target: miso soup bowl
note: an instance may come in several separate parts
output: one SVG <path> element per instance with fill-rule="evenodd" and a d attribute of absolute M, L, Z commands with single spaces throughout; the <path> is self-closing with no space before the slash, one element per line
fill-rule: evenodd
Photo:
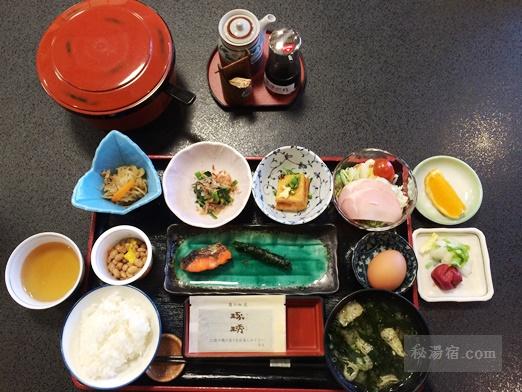
<path fill-rule="evenodd" d="M 16 247 L 10 256 L 6 266 L 5 275 L 5 281 L 7 289 L 13 300 L 23 307 L 30 309 L 47 309 L 55 306 L 66 300 L 75 290 L 79 285 L 82 280 L 84 273 L 84 263 L 82 255 L 77 245 L 69 238 L 64 235 L 53 232 L 43 232 L 32 236 L 26 239 Z M 75 282 L 68 292 L 67 292 L 60 298 L 54 301 L 41 301 L 31 297 L 25 290 L 23 284 L 21 275 L 22 271 L 22 267 L 29 253 L 39 246 L 48 243 L 56 242 L 66 244 L 74 251 L 79 267 L 78 275 Z"/>
<path fill-rule="evenodd" d="M 338 314 L 348 302 L 356 300 L 364 307 L 364 303 L 372 302 L 377 303 L 383 303 L 392 306 L 410 320 L 416 335 L 430 335 L 430 331 L 426 322 L 414 304 L 409 301 L 401 295 L 386 290 L 370 289 L 364 289 L 352 293 L 340 300 L 329 315 L 325 325 L 325 355 L 327 364 L 331 372 L 340 385 L 346 390 L 352 392 L 367 392 L 365 387 L 352 381 L 348 381 L 344 376 L 339 363 L 333 352 L 334 346 L 330 339 L 330 335 L 337 321 L 336 320 Z M 393 388 L 394 391 L 402 391 L 415 392 L 420 390 L 427 377 L 427 371 L 420 372 L 415 372 L 398 388 Z M 396 383 L 396 387 L 400 386 Z"/>

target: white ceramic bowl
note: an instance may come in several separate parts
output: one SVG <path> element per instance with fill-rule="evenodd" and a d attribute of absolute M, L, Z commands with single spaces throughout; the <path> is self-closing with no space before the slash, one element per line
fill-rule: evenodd
<path fill-rule="evenodd" d="M 161 321 L 157 308 L 149 297 L 140 290 L 131 286 L 103 286 L 88 293 L 77 302 L 67 317 L 64 326 L 61 339 L 61 348 L 62 356 L 66 366 L 74 377 L 75 377 L 82 383 L 92 388 L 101 389 L 111 389 L 121 387 L 130 383 L 140 376 L 147 368 L 153 360 L 160 340 L 161 330 Z M 123 372 L 115 377 L 107 379 L 95 379 L 86 375 L 79 362 L 78 354 L 78 336 L 82 312 L 93 304 L 99 303 L 102 299 L 115 292 L 119 293 L 124 298 L 131 299 L 139 304 L 146 313 L 149 320 L 151 328 L 151 335 L 145 350 L 140 357 L 131 362 Z"/>
<path fill-rule="evenodd" d="M 332 198 L 333 190 L 333 177 L 325 163 L 314 153 L 306 148 L 295 146 L 283 146 L 269 153 L 259 164 L 254 174 L 253 183 L 253 196 L 260 209 L 270 218 L 278 222 L 289 225 L 304 224 L 318 217 L 328 206 Z M 280 176 L 286 170 L 291 170 L 302 173 L 311 179 L 309 191 L 310 198 L 306 209 L 298 212 L 279 211 L 275 207 L 275 194 Z"/>
<path fill-rule="evenodd" d="M 45 309 L 50 308 L 66 300 L 74 291 L 82 280 L 84 272 L 84 264 L 82 255 L 76 244 L 69 238 L 61 234 L 52 232 L 43 232 L 32 236 L 26 239 L 16 247 L 10 256 L 6 266 L 5 275 L 5 280 L 7 289 L 12 298 L 19 304 L 24 307 L 31 309 Z M 79 274 L 72 288 L 59 299 L 54 301 L 40 301 L 30 297 L 24 289 L 21 279 L 21 275 L 22 267 L 28 254 L 34 249 L 39 246 L 51 242 L 57 242 L 65 244 L 71 247 L 76 254 L 79 265 Z"/>
<path fill-rule="evenodd" d="M 247 161 L 240 153 L 230 146 L 216 142 L 200 142 L 191 145 L 175 154 L 164 172 L 162 181 L 164 198 L 169 209 L 182 221 L 193 226 L 205 228 L 213 228 L 221 226 L 229 222 L 238 216 L 244 208 L 249 198 L 252 186 L 251 170 Z M 226 170 L 233 179 L 238 181 L 238 191 L 233 195 L 234 201 L 220 212 L 216 219 L 209 215 L 202 214 L 197 210 L 196 199 L 192 186 L 195 181 L 195 172 L 210 170 L 214 164 L 215 170 Z"/>
<path fill-rule="evenodd" d="M 133 226 L 127 225 L 122 225 L 113 227 L 102 233 L 93 246 L 91 254 L 91 266 L 97 277 L 104 282 L 111 285 L 124 285 L 132 283 L 147 274 L 152 266 L 152 245 L 147 235 L 141 230 Z M 147 248 L 147 257 L 144 265 L 133 277 L 123 280 L 115 279 L 109 271 L 106 262 L 110 249 L 115 246 L 118 242 L 128 238 L 135 238 L 144 242 Z"/>

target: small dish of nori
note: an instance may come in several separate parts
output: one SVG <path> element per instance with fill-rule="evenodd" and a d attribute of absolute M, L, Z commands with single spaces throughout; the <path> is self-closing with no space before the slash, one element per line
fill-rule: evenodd
<path fill-rule="evenodd" d="M 430 335 L 426 323 L 414 305 L 398 294 L 382 290 L 368 289 L 355 292 L 342 299 L 330 314 L 325 327 L 325 347 L 327 364 L 338 382 L 348 391 L 367 392 L 417 391 L 427 376 L 427 372 L 418 372 L 412 373 L 404 371 L 404 335 Z"/>

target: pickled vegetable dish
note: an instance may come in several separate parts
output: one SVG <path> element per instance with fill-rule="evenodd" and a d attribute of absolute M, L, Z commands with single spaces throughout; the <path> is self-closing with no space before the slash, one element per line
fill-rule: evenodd
<path fill-rule="evenodd" d="M 116 168 L 115 172 L 112 174 L 110 169 L 104 170 L 101 174 L 103 178 L 103 198 L 107 199 L 117 204 L 125 206 L 132 204 L 146 195 L 148 190 L 145 170 L 134 165 L 124 165 Z"/>
<path fill-rule="evenodd" d="M 413 335 L 417 334 L 412 322 L 409 317 L 393 306 L 382 302 L 370 301 L 353 301 L 349 302 L 338 312 L 330 330 L 327 331 L 329 339 L 329 348 L 332 354 L 332 361 L 347 381 L 352 382 L 371 392 L 388 391 L 397 388 L 407 380 L 413 373 L 404 372 L 403 360 L 406 354 L 403 347 L 404 335 Z"/>

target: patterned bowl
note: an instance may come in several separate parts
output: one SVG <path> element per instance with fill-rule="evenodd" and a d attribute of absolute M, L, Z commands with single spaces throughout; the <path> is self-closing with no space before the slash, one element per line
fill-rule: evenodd
<path fill-rule="evenodd" d="M 333 177 L 325 163 L 313 152 L 305 148 L 297 146 L 285 146 L 270 152 L 259 164 L 254 174 L 252 192 L 258 207 L 270 218 L 281 223 L 291 225 L 304 224 L 318 217 L 328 206 L 331 200 L 333 192 Z M 275 194 L 279 178 L 287 170 L 293 170 L 304 174 L 311 179 L 309 191 L 309 199 L 307 208 L 303 211 L 295 212 L 278 211 L 275 207 Z"/>
<path fill-rule="evenodd" d="M 375 255 L 385 250 L 391 249 L 399 252 L 406 258 L 407 268 L 406 276 L 400 287 L 393 291 L 397 293 L 402 293 L 412 286 L 417 274 L 417 260 L 414 252 L 406 240 L 396 233 L 390 232 L 372 232 L 365 235 L 362 239 L 358 241 L 354 249 L 346 254 L 346 258 L 349 263 L 351 253 L 351 258 L 352 266 L 355 276 L 360 284 L 364 287 L 369 288 L 370 286 L 368 282 L 367 273 L 368 265 Z"/>

